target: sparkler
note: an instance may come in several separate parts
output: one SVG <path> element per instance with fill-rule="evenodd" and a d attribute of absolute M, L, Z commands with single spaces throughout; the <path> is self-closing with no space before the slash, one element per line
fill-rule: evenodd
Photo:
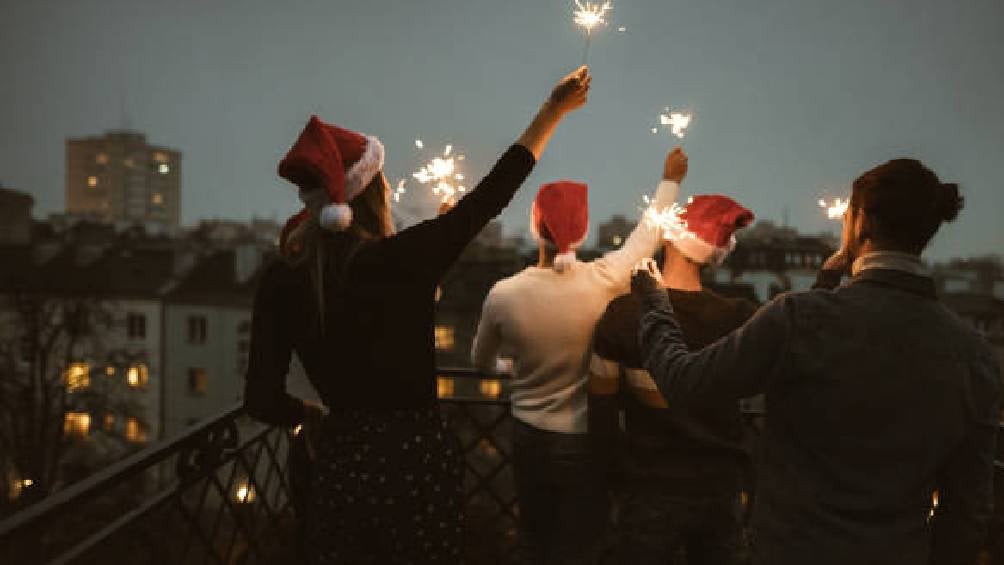
<path fill-rule="evenodd" d="M 838 198 L 834 198 L 832 203 L 828 204 L 824 199 L 820 199 L 817 204 L 826 211 L 827 218 L 833 220 L 838 220 L 842 218 L 848 207 L 849 201 Z"/>
<path fill-rule="evenodd" d="M 589 50 L 591 42 L 591 37 L 593 29 L 602 24 L 606 23 L 605 17 L 606 13 L 612 9 L 612 2 L 608 1 L 602 3 L 587 1 L 575 0 L 575 9 L 573 13 L 573 22 L 584 29 L 586 33 L 585 47 L 583 57 L 583 66 L 587 63 Z"/>
<path fill-rule="evenodd" d="M 452 204 L 458 194 L 466 193 L 466 187 L 459 183 L 463 181 L 465 177 L 459 169 L 458 162 L 464 160 L 464 155 L 452 156 L 453 150 L 453 145 L 446 145 L 441 157 L 435 157 L 412 175 L 419 183 L 431 186 L 433 194 L 439 196 L 443 204 Z M 424 147 L 420 140 L 416 140 L 416 147 Z M 403 189 L 403 181 L 399 185 L 399 189 Z"/>
<path fill-rule="evenodd" d="M 659 114 L 659 125 L 667 128 L 671 134 L 679 139 L 684 137 L 694 115 L 690 112 L 674 111 L 667 107 L 665 113 Z M 652 127 L 652 133 L 658 133 L 658 127 Z"/>
<path fill-rule="evenodd" d="M 400 202 L 401 196 L 406 193 L 405 179 L 400 179 L 395 189 L 392 190 L 391 194 L 395 202 Z"/>
<path fill-rule="evenodd" d="M 686 221 L 681 217 L 685 209 L 675 202 L 660 210 L 656 208 L 651 198 L 645 194 L 644 198 L 645 208 L 642 219 L 651 227 L 662 228 L 664 240 L 679 241 L 696 237 L 689 229 Z M 692 198 L 688 198 L 688 204 L 692 202 Z"/>

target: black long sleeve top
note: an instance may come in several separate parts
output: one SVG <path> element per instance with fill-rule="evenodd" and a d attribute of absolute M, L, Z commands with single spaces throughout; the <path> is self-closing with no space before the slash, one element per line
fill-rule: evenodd
<path fill-rule="evenodd" d="M 435 404 L 434 297 L 438 282 L 466 246 L 509 203 L 536 163 L 531 152 L 518 144 L 506 151 L 486 177 L 450 211 L 383 239 L 361 242 L 344 232 L 325 235 L 325 257 L 340 258 L 324 270 L 324 332 L 319 331 L 317 311 L 318 302 L 308 265 L 277 259 L 264 272 L 255 298 L 249 363 L 245 389 L 245 407 L 258 420 L 292 426 L 302 420 L 303 403 L 286 392 L 285 383 L 292 353 L 296 353 L 325 405 L 335 412 L 341 409 L 386 409 L 426 407 Z"/>

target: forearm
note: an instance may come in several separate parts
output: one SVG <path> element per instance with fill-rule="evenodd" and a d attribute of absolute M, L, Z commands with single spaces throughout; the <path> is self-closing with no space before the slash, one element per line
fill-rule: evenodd
<path fill-rule="evenodd" d="M 547 102 L 540 109 L 527 128 L 515 143 L 525 148 L 535 157 L 538 161 L 554 133 L 563 116 L 561 112 L 554 104 Z"/>

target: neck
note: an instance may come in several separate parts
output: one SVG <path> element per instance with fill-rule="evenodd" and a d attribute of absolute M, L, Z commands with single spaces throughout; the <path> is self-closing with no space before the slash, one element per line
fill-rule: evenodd
<path fill-rule="evenodd" d="M 541 244 L 538 249 L 538 260 L 537 267 L 542 268 L 552 268 L 556 254 L 554 250 L 549 250 L 545 245 Z"/>
<path fill-rule="evenodd" d="M 662 277 L 667 288 L 688 291 L 698 291 L 703 290 L 700 274 L 700 265 L 693 262 L 678 253 L 673 249 L 666 248 Z"/>

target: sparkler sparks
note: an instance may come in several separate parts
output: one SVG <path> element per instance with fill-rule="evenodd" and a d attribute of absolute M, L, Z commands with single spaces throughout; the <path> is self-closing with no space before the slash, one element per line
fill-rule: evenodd
<path fill-rule="evenodd" d="M 401 196 L 406 193 L 405 179 L 400 179 L 395 189 L 392 190 L 391 194 L 395 202 L 400 202 Z"/>
<path fill-rule="evenodd" d="M 823 198 L 818 201 L 819 206 L 826 211 L 827 218 L 833 220 L 838 220 L 842 218 L 848 207 L 849 201 L 838 198 L 834 198 L 832 202 L 828 204 Z"/>
<path fill-rule="evenodd" d="M 607 22 L 604 17 L 606 13 L 612 9 L 612 3 L 608 1 L 601 4 L 588 1 L 584 3 L 579 0 L 575 0 L 576 8 L 573 15 L 574 23 L 584 28 L 588 36 L 596 26 Z"/>
<path fill-rule="evenodd" d="M 662 229 L 664 240 L 677 241 L 696 237 L 689 229 L 686 221 L 681 218 L 685 209 L 675 202 L 660 210 L 656 208 L 651 198 L 647 195 L 643 197 L 645 208 L 642 219 L 650 226 Z M 688 198 L 688 204 L 692 200 Z"/>
<path fill-rule="evenodd" d="M 684 137 L 693 117 L 693 113 L 688 113 L 677 111 L 672 111 L 667 107 L 664 113 L 659 115 L 659 124 L 668 128 L 671 134 L 679 139 Z M 657 128 L 653 128 L 653 133 L 657 133 Z"/>
<path fill-rule="evenodd" d="M 464 160 L 464 155 L 452 156 L 453 146 L 447 144 L 441 156 L 434 158 L 411 175 L 420 183 L 431 186 L 433 194 L 439 196 L 442 202 L 452 204 L 459 194 L 466 192 L 466 187 L 459 183 L 463 181 L 465 177 L 459 169 L 458 162 Z M 398 187 L 403 192 L 403 180 Z"/>
<path fill-rule="evenodd" d="M 575 0 L 575 9 L 573 13 L 573 22 L 584 29 L 586 33 L 585 48 L 583 54 L 583 66 L 587 63 L 592 34 L 593 29 L 602 24 L 606 24 L 605 14 L 612 9 L 612 2 L 605 0 L 602 4 L 595 2 Z"/>

